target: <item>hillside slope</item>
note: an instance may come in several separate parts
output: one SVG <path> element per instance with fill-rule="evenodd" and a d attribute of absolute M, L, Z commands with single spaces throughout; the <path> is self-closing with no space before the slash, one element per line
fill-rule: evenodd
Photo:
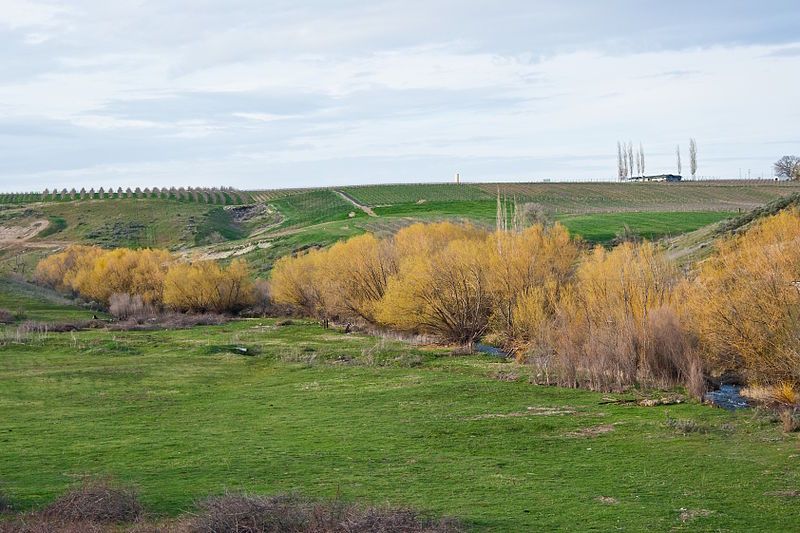
<path fill-rule="evenodd" d="M 800 184 L 781 182 L 735 182 L 729 181 L 667 184 L 573 183 L 455 184 L 378 185 L 331 188 L 252 191 L 218 192 L 220 202 L 212 203 L 187 193 L 144 197 L 117 196 L 87 199 L 52 198 L 40 195 L 0 196 L 0 218 L 0 247 L 0 271 L 29 275 L 37 259 L 72 242 L 105 246 L 162 247 L 178 251 L 187 258 L 225 260 L 244 256 L 259 273 L 266 273 L 278 257 L 311 247 L 326 246 L 337 240 L 366 232 L 389 234 L 416 221 L 465 220 L 490 227 L 495 224 L 498 191 L 508 210 L 514 201 L 528 211 L 533 210 L 561 223 L 590 242 L 607 243 L 622 231 L 653 239 L 678 236 L 745 212 L 774 200 L 800 191 Z"/>

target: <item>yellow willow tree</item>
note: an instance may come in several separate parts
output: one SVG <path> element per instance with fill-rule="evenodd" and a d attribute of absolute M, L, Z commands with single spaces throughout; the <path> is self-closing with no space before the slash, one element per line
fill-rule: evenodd
<path fill-rule="evenodd" d="M 169 269 L 164 280 L 163 299 L 166 306 L 181 311 L 208 312 L 237 312 L 254 302 L 254 286 L 245 261 L 236 258 L 228 267 L 224 268 L 212 261 L 204 261 L 193 263 L 176 263 Z"/>
<path fill-rule="evenodd" d="M 508 232 L 497 232 L 489 237 L 488 250 L 488 288 L 492 295 L 494 307 L 490 320 L 490 330 L 507 348 L 521 352 L 529 349 L 551 351 L 552 343 L 549 339 L 562 288 L 572 275 L 579 253 L 579 247 L 570 237 L 565 228 L 557 224 L 547 229 L 540 225 L 535 225 L 518 233 Z"/>
<path fill-rule="evenodd" d="M 323 292 L 322 302 L 327 306 L 328 314 L 339 319 L 362 319 L 371 323 L 376 323 L 376 307 L 383 297 L 389 280 L 397 271 L 397 265 L 395 253 L 392 243 L 386 240 L 381 240 L 370 234 L 366 234 L 338 242 L 323 254 L 325 267 L 316 270 L 315 281 Z"/>
<path fill-rule="evenodd" d="M 41 282 L 62 290 L 71 290 L 84 298 L 107 304 L 111 295 L 117 293 L 141 296 L 145 303 L 160 303 L 162 296 L 163 279 L 172 260 L 170 253 L 163 250 L 134 250 L 122 248 L 109 251 L 103 250 L 98 247 L 82 246 L 71 246 L 64 251 L 44 259 L 37 265 L 36 278 Z"/>
<path fill-rule="evenodd" d="M 86 269 L 74 278 L 73 285 L 77 292 L 86 298 L 107 304 L 111 295 L 117 293 L 141 296 L 144 302 L 150 304 L 160 304 L 162 300 L 163 281 L 172 259 L 171 255 L 166 250 L 135 250 L 121 248 L 104 252 L 95 259 L 91 267 Z"/>
<path fill-rule="evenodd" d="M 324 298 L 332 292 L 324 284 L 330 277 L 325 275 L 326 251 L 311 250 L 296 256 L 286 256 L 276 261 L 271 272 L 270 285 L 272 298 L 276 304 L 289 306 L 299 310 L 307 315 L 312 316 L 324 321 L 330 318 L 328 314 L 330 306 Z"/>
<path fill-rule="evenodd" d="M 491 296 L 488 286 L 488 242 L 477 232 L 474 238 L 462 238 L 448 242 L 440 249 L 422 246 L 423 253 L 409 254 L 402 261 L 398 274 L 390 279 L 385 294 L 378 308 L 378 319 L 384 324 L 403 330 L 436 335 L 450 341 L 466 344 L 474 342 L 485 332 L 492 307 Z"/>
<path fill-rule="evenodd" d="M 468 224 L 458 224 L 450 222 L 442 222 L 438 223 L 416 223 L 398 231 L 394 238 L 394 247 L 397 259 L 401 263 L 406 258 L 415 258 L 421 256 L 429 256 L 443 249 L 451 242 L 461 239 L 471 240 L 480 239 L 485 239 L 488 233 L 484 230 Z"/>
<path fill-rule="evenodd" d="M 706 356 L 722 369 L 746 369 L 752 382 L 775 383 L 784 380 L 800 383 L 800 211 L 794 210 L 783 212 L 759 223 L 742 235 L 730 238 L 720 243 L 714 256 L 702 263 L 697 279 L 685 286 L 687 305 L 693 328 L 699 335 Z"/>
<path fill-rule="evenodd" d="M 61 291 L 75 291 L 74 279 L 92 268 L 96 259 L 106 252 L 97 246 L 69 245 L 64 251 L 53 254 L 41 260 L 37 265 L 34 276 L 37 281 Z"/>
<path fill-rule="evenodd" d="M 606 390 L 623 388 L 634 383 L 655 382 L 661 385 L 671 385 L 688 378 L 690 374 L 700 372 L 691 345 L 672 308 L 678 274 L 676 269 L 651 243 L 624 243 L 609 251 L 597 246 L 578 267 L 574 284 L 564 292 L 561 301 L 561 325 L 558 344 L 558 371 L 567 385 L 576 386 L 585 379 L 592 388 Z"/>
<path fill-rule="evenodd" d="M 325 322 L 330 319 L 341 320 L 362 320 L 372 323 L 378 323 L 378 307 L 385 294 L 390 279 L 397 274 L 400 264 L 418 257 L 426 257 L 446 247 L 448 243 L 459 238 L 484 236 L 485 232 L 470 226 L 444 222 L 435 224 L 416 224 L 400 230 L 393 239 L 381 239 L 369 234 L 355 237 L 338 243 L 326 250 L 315 250 L 295 256 L 285 257 L 276 262 L 272 271 L 270 284 L 274 303 L 290 306 Z"/>

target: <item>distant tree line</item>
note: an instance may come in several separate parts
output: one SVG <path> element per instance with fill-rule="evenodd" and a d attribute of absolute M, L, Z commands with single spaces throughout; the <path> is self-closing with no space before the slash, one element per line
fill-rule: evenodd
<path fill-rule="evenodd" d="M 63 201 L 135 198 L 142 199 L 149 198 L 201 203 L 216 205 L 240 205 L 252 201 L 250 194 L 230 187 L 197 188 L 193 187 L 147 188 L 142 189 L 138 187 L 133 189 L 118 187 L 117 189 L 100 187 L 97 191 L 93 188 L 69 189 L 46 189 L 42 192 L 14 193 L 0 194 L 0 203 L 22 203 L 56 201 Z"/>
<path fill-rule="evenodd" d="M 617 141 L 617 176 L 619 181 L 624 181 L 628 179 L 645 176 L 646 172 L 644 148 L 641 141 L 635 151 L 632 142 L 626 142 Z M 690 168 L 692 179 L 696 179 L 697 167 L 697 146 L 695 138 L 690 138 L 689 143 L 689 148 Z M 680 145 L 676 145 L 676 168 L 678 176 L 682 174 L 682 166 Z"/>

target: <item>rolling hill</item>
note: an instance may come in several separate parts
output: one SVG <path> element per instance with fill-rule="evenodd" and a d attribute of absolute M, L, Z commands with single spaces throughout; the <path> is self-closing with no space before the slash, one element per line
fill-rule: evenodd
<path fill-rule="evenodd" d="M 15 272 L 24 276 L 40 257 L 69 243 L 97 244 L 106 247 L 164 247 L 189 257 L 223 260 L 243 256 L 259 273 L 266 273 L 277 257 L 313 246 L 325 246 L 342 238 L 365 232 L 387 234 L 416 221 L 465 220 L 491 227 L 495 223 L 498 194 L 508 209 L 512 203 L 541 212 L 591 243 L 607 243 L 623 231 L 651 239 L 679 236 L 764 205 L 770 201 L 800 191 L 800 184 L 768 181 L 716 181 L 669 184 L 655 183 L 582 183 L 396 184 L 324 188 L 247 191 L 162 189 L 158 192 L 87 194 L 74 196 L 50 193 L 0 194 L 0 272 Z"/>

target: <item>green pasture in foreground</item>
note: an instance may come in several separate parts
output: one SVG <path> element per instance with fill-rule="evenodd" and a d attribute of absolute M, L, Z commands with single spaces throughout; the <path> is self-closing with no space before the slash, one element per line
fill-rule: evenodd
<path fill-rule="evenodd" d="M 651 408 L 602 403 L 603 394 L 529 384 L 523 367 L 498 359 L 479 356 L 451 357 L 445 349 L 421 349 L 394 341 L 324 330 L 308 322 L 280 325 L 272 320 L 257 319 L 179 331 L 139 332 L 93 331 L 32 337 L 27 343 L 0 346 L 0 488 L 23 509 L 44 504 L 84 475 L 111 475 L 138 486 L 151 511 L 172 516 L 190 507 L 194 498 L 231 489 L 267 493 L 298 491 L 314 496 L 356 498 L 371 502 L 410 506 L 459 517 L 476 530 L 509 531 L 557 530 L 792 530 L 800 519 L 795 493 L 800 487 L 797 435 L 783 435 L 777 425 L 751 412 L 732 413 L 692 403 Z M 233 355 L 231 347 L 246 347 L 254 356 Z"/>

